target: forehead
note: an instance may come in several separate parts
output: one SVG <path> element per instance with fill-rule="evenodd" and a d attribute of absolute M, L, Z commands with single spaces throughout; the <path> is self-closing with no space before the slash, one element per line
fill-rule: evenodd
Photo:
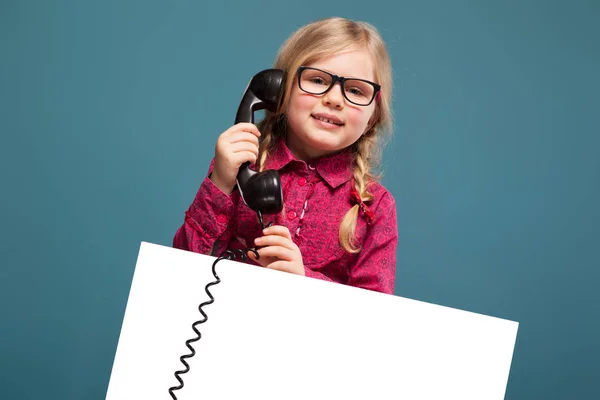
<path fill-rule="evenodd" d="M 349 78 L 359 78 L 374 81 L 374 64 L 370 53 L 365 49 L 353 49 L 333 54 L 325 58 L 319 60 L 308 65 L 317 68 L 324 70 L 331 73 Z"/>

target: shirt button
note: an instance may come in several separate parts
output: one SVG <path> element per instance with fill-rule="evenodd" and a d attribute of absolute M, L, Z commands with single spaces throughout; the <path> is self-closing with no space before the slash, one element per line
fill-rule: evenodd
<path fill-rule="evenodd" d="M 310 163 L 312 164 L 308 164 L 308 167 L 310 170 L 314 170 L 315 168 L 314 164 Z"/>
<path fill-rule="evenodd" d="M 298 180 L 298 184 L 301 186 L 304 186 L 306 183 L 307 182 L 305 178 L 301 178 Z"/>
<path fill-rule="evenodd" d="M 288 215 L 288 219 L 293 220 L 297 216 L 296 212 L 292 211 L 290 211 L 289 213 L 288 211 L 287 217 Z"/>
<path fill-rule="evenodd" d="M 227 221 L 227 217 L 225 215 L 221 214 L 220 213 L 217 217 L 217 220 L 221 223 L 223 223 Z"/>

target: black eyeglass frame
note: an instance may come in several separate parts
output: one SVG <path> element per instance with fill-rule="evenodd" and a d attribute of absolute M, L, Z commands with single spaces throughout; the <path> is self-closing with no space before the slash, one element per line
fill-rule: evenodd
<path fill-rule="evenodd" d="M 336 75 L 320 69 L 312 67 L 304 66 L 300 66 L 297 71 L 298 87 L 306 93 L 316 95 L 322 95 L 326 93 L 334 87 L 336 82 L 340 81 L 343 97 L 351 103 L 360 106 L 369 106 L 373 101 L 381 90 L 381 86 L 373 82 L 366 80 L 358 78 L 348 78 Z M 319 71 L 328 75 L 332 78 L 330 86 L 325 90 L 323 92 L 317 93 L 310 92 L 302 88 L 301 81 L 301 76 L 303 71 L 309 69 Z M 366 104 L 360 104 L 353 101 L 348 98 L 345 92 L 344 87 L 346 80 L 356 80 L 364 82 L 369 84 L 374 87 L 374 91 L 371 100 Z"/>

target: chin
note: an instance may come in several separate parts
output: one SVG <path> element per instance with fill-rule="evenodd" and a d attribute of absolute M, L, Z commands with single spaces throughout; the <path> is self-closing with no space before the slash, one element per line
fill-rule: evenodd
<path fill-rule="evenodd" d="M 319 142 L 313 142 L 315 143 L 311 143 L 311 147 L 320 151 L 329 154 L 336 152 L 344 148 L 339 143 Z"/>

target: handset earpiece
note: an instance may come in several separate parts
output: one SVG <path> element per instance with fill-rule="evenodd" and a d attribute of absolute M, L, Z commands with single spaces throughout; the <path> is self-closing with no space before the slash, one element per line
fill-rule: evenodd
<path fill-rule="evenodd" d="M 238 188 L 245 204 L 260 215 L 262 221 L 261 214 L 272 214 L 279 213 L 283 207 L 283 198 L 280 178 L 278 172 L 274 170 L 267 170 L 259 173 L 250 169 L 250 161 L 241 165 L 236 179 Z M 236 115 L 235 123 L 245 122 L 254 123 L 254 112 L 259 110 L 266 109 L 272 112 L 276 112 L 283 91 L 284 71 L 277 69 L 268 69 L 260 72 L 253 77 L 249 83 L 243 96 Z"/>

